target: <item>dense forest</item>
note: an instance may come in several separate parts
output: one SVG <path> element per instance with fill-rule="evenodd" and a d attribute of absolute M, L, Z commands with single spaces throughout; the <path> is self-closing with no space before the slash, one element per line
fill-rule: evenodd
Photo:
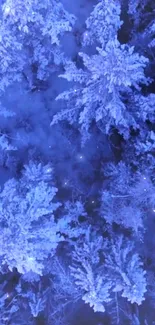
<path fill-rule="evenodd" d="M 0 325 L 155 325 L 155 142 L 155 0 L 0 0 Z"/>

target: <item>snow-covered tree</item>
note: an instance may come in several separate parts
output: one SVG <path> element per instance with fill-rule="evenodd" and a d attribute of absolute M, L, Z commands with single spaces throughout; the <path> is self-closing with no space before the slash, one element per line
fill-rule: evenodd
<path fill-rule="evenodd" d="M 31 270 L 39 274 L 41 274 L 44 267 L 44 261 L 48 256 L 50 254 L 54 254 L 56 248 L 61 238 L 60 234 L 57 233 L 57 225 L 54 218 L 54 212 L 60 205 L 60 203 L 52 202 L 56 194 L 57 190 L 54 186 L 50 186 L 47 182 L 40 180 L 35 184 L 26 182 L 23 178 L 19 181 L 13 179 L 9 180 L 5 185 L 0 195 L 0 206 L 1 244 L 0 254 L 1 258 L 1 266 L 7 264 L 11 271 L 15 266 L 21 274 Z M 26 168 L 25 178 L 26 177 L 28 168 Z M 40 170 L 40 164 L 37 169 Z M 46 167 L 42 167 L 43 171 Z"/>
<path fill-rule="evenodd" d="M 132 303 L 141 304 L 144 299 L 144 295 L 146 291 L 146 283 L 145 272 L 142 267 L 143 264 L 140 260 L 139 256 L 135 250 L 133 241 L 122 236 L 115 235 L 114 238 L 106 239 L 103 243 L 103 238 L 95 233 L 90 235 L 90 231 L 89 229 L 85 240 L 77 245 L 75 245 L 75 250 L 73 256 L 73 266 L 70 267 L 72 274 L 75 279 L 75 283 L 81 291 L 83 295 L 82 299 L 92 307 L 93 307 L 94 311 L 98 311 L 105 312 L 105 304 L 112 300 L 112 292 L 120 292 L 122 297 L 127 298 Z"/>
<path fill-rule="evenodd" d="M 83 68 L 79 68 L 72 62 L 68 62 L 65 67 L 65 74 L 60 76 L 74 83 L 74 87 L 69 90 L 62 93 L 56 99 L 65 100 L 67 108 L 65 108 L 54 116 L 52 124 L 54 124 L 61 120 L 67 120 L 72 124 L 76 123 L 80 129 L 83 137 L 87 136 L 94 122 L 98 125 L 102 125 L 102 129 L 107 134 L 112 126 L 116 127 L 127 139 L 131 127 L 137 128 L 137 121 L 134 112 L 130 110 L 123 99 L 124 94 L 128 93 L 132 88 L 139 92 L 141 84 L 148 84 L 149 80 L 145 77 L 144 70 L 149 60 L 135 51 L 133 46 L 122 44 L 117 39 L 117 32 L 120 25 L 118 22 L 119 10 L 110 10 L 106 2 L 107 16 L 101 15 L 102 12 L 98 4 L 95 10 L 99 13 L 96 16 L 95 27 L 92 23 L 92 31 L 98 35 L 98 19 L 102 25 L 103 31 L 105 27 L 104 33 L 101 33 L 102 37 L 97 37 L 99 45 L 96 49 L 97 52 L 94 56 L 79 52 L 79 56 L 83 59 Z M 113 32 L 113 23 L 111 34 L 108 30 L 107 23 L 111 26 L 111 22 L 113 22 L 116 30 L 116 33 Z M 112 7 L 117 9 L 117 3 L 112 3 Z M 101 6 L 105 1 L 100 1 Z M 116 13 L 118 14 L 115 20 Z M 101 30 L 100 24 L 99 29 Z"/>
<path fill-rule="evenodd" d="M 121 162 L 117 166 L 110 163 L 104 171 L 106 178 L 108 175 L 111 179 L 108 188 L 101 193 L 101 215 L 109 224 L 116 223 L 126 228 L 131 228 L 134 233 L 138 236 L 144 231 L 144 222 L 147 218 L 147 214 L 154 209 L 155 190 L 154 183 L 147 172 L 140 173 L 140 172 L 134 173 L 130 167 Z"/>
<path fill-rule="evenodd" d="M 57 325 L 62 324 L 68 324 L 67 318 L 74 314 L 74 309 L 76 305 L 81 299 L 81 292 L 76 287 L 68 265 L 69 261 L 67 257 L 64 260 L 64 256 L 60 257 L 56 257 L 49 260 L 45 271 L 50 277 L 50 283 L 49 290 L 47 294 L 47 302 L 45 311 L 45 315 L 47 319 L 47 324 L 53 323 Z"/>
<path fill-rule="evenodd" d="M 120 237 L 114 236 L 116 237 L 110 241 L 107 245 L 108 249 L 106 253 L 105 264 L 110 278 L 113 282 L 114 287 L 113 290 L 115 292 L 121 292 L 122 297 L 126 298 L 132 303 L 137 303 L 139 306 L 145 298 L 144 295 L 146 292 L 146 271 L 143 270 L 143 264 L 140 260 L 139 256 L 134 250 L 134 242 L 128 239 L 123 238 L 123 236 L 118 236 Z"/>
<path fill-rule="evenodd" d="M 119 1 L 116 1 L 112 0 L 109 4 L 108 0 L 103 0 L 98 2 L 98 3 L 94 8 L 94 9 L 86 21 L 86 31 L 84 35 L 83 41 L 84 45 L 95 43 L 96 44 L 102 44 L 103 48 L 109 40 L 114 40 L 117 35 L 117 33 L 123 23 L 120 19 L 121 10 Z"/>
<path fill-rule="evenodd" d="M 53 170 L 50 164 L 45 165 L 31 162 L 26 165 L 20 180 L 12 179 L 5 183 L 0 195 L 0 208 L 1 246 L 0 253 L 2 265 L 6 264 L 11 271 L 15 266 L 21 274 L 31 271 L 42 274 L 48 255 L 54 255 L 59 242 L 71 239 L 80 238 L 85 232 L 87 228 L 87 221 L 83 222 L 83 228 L 80 227 L 80 222 L 79 217 L 86 217 L 87 215 L 82 202 L 78 201 L 73 202 L 67 201 L 62 207 L 55 197 L 58 190 L 53 184 Z M 54 213 L 59 207 L 59 214 L 55 218 Z"/>
<path fill-rule="evenodd" d="M 1 80 L 0 85 L 0 93 L 1 93 L 13 82 L 15 82 L 20 81 L 21 77 L 21 73 L 24 67 L 26 61 L 26 57 L 24 55 L 23 50 L 22 52 L 23 45 L 18 36 L 13 33 L 13 31 L 7 27 L 3 21 L 2 19 L 0 22 L 0 76 Z"/>
<path fill-rule="evenodd" d="M 34 0 L 30 1 L 28 0 L 24 2 L 20 0 L 7 0 L 3 3 L 0 26 L 0 32 L 1 36 L 0 41 L 1 51 L 1 63 L 0 68 L 1 82 L 0 89 L 4 90 L 6 86 L 17 80 L 21 80 L 23 72 L 29 84 L 29 89 L 34 87 L 33 83 L 36 79 L 43 80 L 48 75 L 49 67 L 54 64 L 58 65 L 65 60 L 65 59 L 60 49 L 60 38 L 64 32 L 70 31 L 75 21 L 75 17 L 67 12 L 59 1 L 55 0 L 45 1 L 43 2 Z"/>
<path fill-rule="evenodd" d="M 91 306 L 95 312 L 104 312 L 105 308 L 104 304 L 110 301 L 110 295 L 109 291 L 111 287 L 111 282 L 106 279 L 103 273 L 103 269 L 100 265 L 100 252 L 103 248 L 103 241 L 102 236 L 98 237 L 96 233 L 90 233 L 90 229 L 87 230 L 85 243 L 84 240 L 78 243 L 80 244 L 75 246 L 75 250 L 73 254 L 73 266 L 70 267 L 71 273 L 75 279 L 75 283 L 81 292 L 83 301 Z"/>

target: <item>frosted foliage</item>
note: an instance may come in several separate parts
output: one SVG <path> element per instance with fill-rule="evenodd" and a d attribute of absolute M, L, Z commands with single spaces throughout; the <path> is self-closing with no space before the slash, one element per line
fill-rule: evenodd
<path fill-rule="evenodd" d="M 131 183 L 131 168 L 127 166 L 124 162 L 120 161 L 117 165 L 113 163 L 108 163 L 104 165 L 103 174 L 107 177 L 113 178 L 115 182 L 115 187 L 118 191 L 122 191 L 122 186 L 124 179 L 126 180 L 123 190 L 126 190 Z"/>
<path fill-rule="evenodd" d="M 30 161 L 28 165 L 25 165 L 25 168 L 23 172 L 23 175 L 26 182 L 30 182 L 47 181 L 52 181 L 53 175 L 53 170 L 50 164 L 44 165 L 43 166 L 40 162 L 39 164 L 32 161 Z"/>
<path fill-rule="evenodd" d="M 82 234 L 85 234 L 87 227 L 87 222 L 83 223 L 83 227 L 80 226 L 79 216 L 87 217 L 87 213 L 85 212 L 84 205 L 83 206 L 82 202 L 78 201 L 73 202 L 67 201 L 65 204 L 65 211 L 63 214 L 63 218 L 59 219 L 58 222 L 58 227 L 59 231 L 63 233 L 66 236 L 70 238 L 75 238 L 79 239 Z"/>
<path fill-rule="evenodd" d="M 87 36 L 84 39 L 84 44 L 93 43 L 93 42 L 97 42 L 101 43 L 103 47 L 104 47 L 106 43 L 110 40 L 114 39 L 119 29 L 122 24 L 122 21 L 120 21 L 120 6 L 118 1 L 115 1 L 101 0 L 95 7 L 90 16 L 86 21 L 87 32 Z"/>
<path fill-rule="evenodd" d="M 129 0 L 128 3 L 128 12 L 129 14 L 134 16 L 136 17 L 137 12 L 140 6 L 141 9 L 144 8 L 147 3 L 147 0 Z"/>
<path fill-rule="evenodd" d="M 10 85 L 11 83 L 16 81 L 20 81 L 21 77 L 20 73 L 21 73 L 25 64 L 25 57 L 22 51 L 22 44 L 19 38 L 10 31 L 1 20 L 0 25 L 0 80 L 1 78 L 0 85 L 0 92 L 4 91 L 6 87 Z"/>
<path fill-rule="evenodd" d="M 24 26 L 26 27 L 27 22 L 32 21 L 33 21 L 32 18 L 34 15 L 34 13 L 32 11 L 33 5 L 36 5 L 38 1 L 31 1 L 27 0 L 23 2 L 24 1 L 18 0 L 14 0 L 16 1 L 10 0 L 6 0 L 4 3 L 2 8 L 3 12 L 5 18 L 9 18 L 12 23 L 19 22 L 20 22 L 19 29 Z"/>
<path fill-rule="evenodd" d="M 138 254 L 134 253 L 134 243 L 129 240 L 123 238 L 123 235 L 110 242 L 109 249 L 109 253 L 107 254 L 105 263 L 110 275 L 109 275 L 114 282 L 116 281 L 115 285 L 113 290 L 116 292 L 121 291 L 121 295 L 126 298 L 132 303 L 137 303 L 139 306 L 145 298 L 144 295 L 146 291 L 146 280 L 145 276 L 146 272 L 142 268 L 143 263 L 140 260 Z"/>
<path fill-rule="evenodd" d="M 102 271 L 99 266 L 100 260 L 99 252 L 103 246 L 103 242 L 102 237 L 98 237 L 95 233 L 91 239 L 90 231 L 88 229 L 87 233 L 86 242 L 80 245 L 75 247 L 75 251 L 73 257 L 74 262 L 71 268 L 71 272 L 75 280 L 75 284 L 78 286 L 82 293 L 82 299 L 92 307 L 95 312 L 105 312 L 104 302 L 105 303 L 110 301 L 110 296 L 109 291 L 111 287 L 110 281 L 106 282 L 103 276 Z"/>
<path fill-rule="evenodd" d="M 114 222 L 126 228 L 131 228 L 137 235 L 139 231 L 144 231 L 144 221 L 147 217 L 147 211 L 153 209 L 154 205 L 155 195 L 155 187 L 147 173 L 143 174 L 139 173 L 135 173 L 134 177 L 133 177 L 131 169 L 123 163 L 119 163 L 118 166 L 111 164 L 105 169 L 105 175 L 111 177 L 111 181 L 109 183 L 109 188 L 105 191 L 102 192 L 101 197 L 102 202 L 101 209 L 101 215 L 107 222 L 111 224 Z"/>
<path fill-rule="evenodd" d="M 133 24 L 131 34 L 135 37 L 137 37 L 137 43 L 138 47 L 140 48 L 142 47 L 146 49 L 147 47 L 146 43 L 144 46 L 143 42 L 144 41 L 143 36 L 143 34 L 144 36 L 147 29 L 146 28 L 144 33 L 139 32 L 139 26 L 143 25 L 144 22 L 147 22 L 148 9 L 147 6 L 151 8 L 150 3 L 148 3 L 152 1 L 146 0 L 128 0 L 128 6 L 127 11 L 129 16 L 129 20 L 130 18 Z M 143 53 L 145 53 L 147 52 L 145 49 Z M 140 39 L 138 39 L 139 38 L 140 36 Z"/>
<path fill-rule="evenodd" d="M 77 69 L 73 63 L 69 63 L 66 67 L 66 72 L 62 77 L 70 81 L 74 81 L 76 84 L 74 88 L 59 95 L 57 99 L 65 100 L 67 103 L 67 108 L 55 115 L 53 119 L 52 124 L 56 123 L 60 120 L 67 120 L 71 123 L 79 122 L 81 133 L 88 132 L 93 121 L 102 122 L 105 133 L 108 133 L 112 124 L 118 127 L 122 133 L 132 125 L 135 125 L 135 120 L 126 107 L 121 99 L 121 91 L 128 91 L 131 86 L 139 90 L 139 83 L 147 83 L 144 73 L 144 69 L 148 61 L 146 58 L 134 52 L 134 48 L 126 45 L 121 45 L 116 39 L 108 42 L 104 50 L 100 48 L 97 48 L 98 54 L 90 56 L 83 53 L 80 53 L 84 63 L 85 69 Z"/>
<path fill-rule="evenodd" d="M 110 177 L 110 181 L 111 181 L 109 184 L 110 189 L 112 189 L 118 194 L 122 194 L 124 195 L 128 193 L 129 195 L 128 191 L 131 190 L 131 187 L 136 180 L 137 180 L 139 176 L 135 172 L 135 175 L 133 176 L 131 167 L 129 167 L 131 166 L 124 163 L 126 162 L 121 161 L 117 164 L 111 163 L 106 164 L 103 171 L 105 176 L 108 177 Z"/>
<path fill-rule="evenodd" d="M 94 312 L 104 312 L 105 310 L 103 303 L 107 303 L 111 300 L 110 297 L 109 291 L 111 287 L 111 284 L 109 283 L 104 283 L 104 281 L 101 276 L 97 276 L 93 274 L 92 270 L 88 267 L 84 267 L 86 268 L 87 276 L 87 290 L 89 290 L 90 291 L 83 295 L 82 300 L 83 300 L 91 306 L 89 307 L 93 307 Z M 80 275 L 82 280 L 82 278 L 82 274 L 79 273 L 79 277 Z M 81 283 L 77 281 L 77 285 Z M 86 276 L 86 274 L 83 275 L 84 276 Z"/>
<path fill-rule="evenodd" d="M 147 120 L 151 121 L 153 124 L 155 121 L 155 116 L 154 112 L 155 102 L 155 94 L 151 93 L 149 95 L 145 97 L 141 95 L 137 95 L 134 97 L 135 103 L 137 107 L 136 113 L 139 119 L 143 120 L 144 123 Z"/>
<path fill-rule="evenodd" d="M 0 135 L 0 147 L 2 151 L 4 151 L 17 150 L 17 148 L 13 146 L 9 143 L 9 138 L 6 138 L 8 137 L 4 135 Z"/>
<path fill-rule="evenodd" d="M 37 77 L 42 80 L 47 76 L 47 72 L 50 62 L 53 66 L 53 60 L 58 54 L 58 49 L 60 45 L 60 38 L 63 33 L 71 30 L 76 18 L 64 10 L 63 5 L 57 0 L 44 1 L 36 0 L 29 1 L 29 0 L 24 1 L 18 0 L 6 0 L 2 7 L 2 18 L 0 25 L 0 39 L 1 59 L 0 70 L 1 80 L 0 89 L 3 91 L 10 84 L 15 81 L 20 80 L 22 76 L 21 73 L 30 69 L 32 64 L 37 64 Z M 63 54 L 59 56 L 61 62 L 65 59 Z M 33 77 L 32 76 L 26 77 L 30 79 Z M 29 79 L 30 86 L 32 86 Z"/>
<path fill-rule="evenodd" d="M 68 218 L 69 216 L 71 220 L 78 220 L 76 219 L 80 216 L 87 216 L 87 214 L 85 210 L 84 205 L 81 201 L 76 201 L 72 203 L 68 201 L 67 201 L 65 205 L 65 209 L 66 207 L 68 214 Z"/>
<path fill-rule="evenodd" d="M 42 2 L 38 0 L 27 0 L 23 2 L 22 0 L 6 0 L 3 6 L 3 12 L 5 17 L 9 18 L 9 22 L 12 24 L 18 23 L 18 29 L 24 31 L 22 32 L 28 33 L 30 28 L 31 28 L 30 24 L 35 23 L 35 25 L 39 27 L 42 34 L 50 37 L 52 44 L 59 44 L 58 36 L 65 31 L 70 31 L 71 29 L 72 23 L 74 23 L 75 18 L 64 10 L 63 5 L 59 1 L 55 0 L 46 1 Z"/>
<path fill-rule="evenodd" d="M 32 313 L 33 317 L 37 317 L 41 311 L 43 311 L 45 307 L 47 297 L 45 296 L 45 292 L 43 296 L 42 292 L 35 293 L 33 292 L 29 292 L 28 301 L 31 311 L 31 315 Z"/>
<path fill-rule="evenodd" d="M 125 228 L 131 228 L 133 232 L 134 232 L 138 235 L 139 231 L 143 230 L 143 211 L 142 211 L 133 205 L 130 205 L 125 198 L 117 197 L 115 198 L 107 192 L 105 191 L 102 196 L 102 202 L 101 216 L 110 224 L 114 223 L 114 222 L 124 227 Z"/>
<path fill-rule="evenodd" d="M 135 144 L 136 153 L 137 155 L 141 155 L 145 153 L 148 153 L 148 159 L 150 160 L 152 155 L 152 151 L 153 153 L 155 149 L 155 132 L 151 131 L 143 134 L 143 131 L 139 139 L 136 139 Z"/>
<path fill-rule="evenodd" d="M 118 31 L 122 23 L 120 20 L 120 6 L 116 1 L 105 1 L 98 2 L 87 21 L 86 20 L 87 30 L 84 34 L 84 43 L 89 44 L 98 45 L 97 49 L 97 54 L 93 55 L 89 55 L 84 53 L 78 53 L 83 60 L 84 68 L 79 70 L 73 62 L 66 63 L 64 75 L 59 75 L 74 84 L 73 88 L 57 96 L 56 100 L 61 100 L 66 102 L 66 107 L 61 111 L 54 115 L 52 124 L 57 123 L 62 120 L 68 120 L 70 124 L 78 124 L 82 135 L 82 142 L 88 139 L 92 124 L 96 122 L 97 126 L 104 132 L 108 134 L 111 126 L 116 127 L 126 140 L 129 138 L 130 128 L 133 127 L 134 129 L 138 127 L 139 120 L 136 116 L 141 114 L 141 106 L 137 108 L 136 113 L 130 105 L 125 105 L 123 98 L 124 94 L 132 91 L 139 92 L 141 84 L 149 84 L 149 79 L 145 77 L 144 70 L 150 60 L 135 51 L 134 47 L 126 44 L 120 44 L 117 38 Z"/>
<path fill-rule="evenodd" d="M 131 189 L 131 195 L 136 198 L 137 204 L 142 205 L 146 208 L 150 208 L 154 205 L 155 197 L 155 186 L 150 177 L 147 173 L 147 170 L 146 173 L 142 175 L 142 173 L 140 176 L 138 180 Z"/>
<path fill-rule="evenodd" d="M 151 48 L 154 48 L 155 46 L 155 23 L 153 22 L 150 27 L 149 29 L 149 33 L 152 39 L 149 44 L 150 49 Z"/>
<path fill-rule="evenodd" d="M 147 63 L 148 63 L 148 59 L 143 56 L 140 56 L 138 53 L 134 52 L 134 47 L 130 47 L 126 45 L 122 45 L 115 39 L 114 41 L 110 41 L 107 45 L 104 51 L 98 48 L 99 53 L 103 61 L 101 61 L 102 73 L 106 78 L 108 90 L 110 92 L 114 91 L 115 86 L 121 87 L 120 86 L 128 87 L 133 86 L 137 89 L 139 83 L 146 83 L 146 78 L 144 74 L 144 69 Z"/>
<path fill-rule="evenodd" d="M 57 232 L 57 225 L 54 219 L 53 212 L 61 205 L 58 203 L 53 203 L 52 201 L 56 194 L 57 189 L 48 185 L 43 180 L 34 185 L 30 186 L 26 186 L 22 178 L 20 182 L 13 179 L 6 182 L 3 190 L 0 195 L 0 220 L 1 232 L 0 236 L 1 244 L 0 253 L 2 264 L 7 264 L 11 271 L 13 267 L 17 267 L 19 273 L 23 273 L 31 271 L 41 274 L 44 266 L 43 261 L 47 258 L 49 253 L 54 254 L 56 248 L 62 237 Z"/>

